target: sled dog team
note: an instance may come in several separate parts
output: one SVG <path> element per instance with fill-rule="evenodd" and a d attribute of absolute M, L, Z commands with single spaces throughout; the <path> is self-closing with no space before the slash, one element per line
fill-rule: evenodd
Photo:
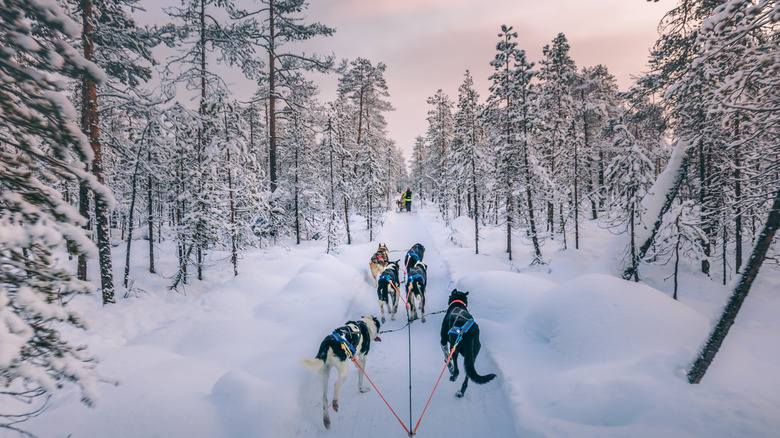
<path fill-rule="evenodd" d="M 387 245 L 381 243 L 368 264 L 376 286 L 382 321 L 369 314 L 356 321 L 349 321 L 324 338 L 314 359 L 309 358 L 301 359 L 301 363 L 310 369 L 319 372 L 323 393 L 323 423 L 326 428 L 330 427 L 329 406 L 327 395 L 330 368 L 337 368 L 338 377 L 334 385 L 331 407 L 337 412 L 339 407 L 338 400 L 340 387 L 347 378 L 348 361 L 353 360 L 360 368 L 358 379 L 358 388 L 361 393 L 367 392 L 371 389 L 363 386 L 363 372 L 372 340 L 381 341 L 378 335 L 381 324 L 386 322 L 385 306 L 393 321 L 397 312 L 399 298 L 404 291 L 409 308 L 409 323 L 417 319 L 417 301 L 419 305 L 421 321 L 425 323 L 425 294 L 427 279 L 427 268 L 423 261 L 425 249 L 419 242 L 410 248 L 404 259 L 404 267 L 406 274 L 406 286 L 402 292 L 399 280 L 400 260 L 389 261 Z M 440 344 L 450 375 L 450 381 L 455 381 L 459 374 L 457 360 L 460 354 L 467 375 L 455 396 L 462 397 L 466 391 L 469 378 L 480 385 L 495 379 L 496 374 L 479 375 L 473 365 L 481 347 L 479 339 L 479 327 L 468 310 L 468 292 L 453 289 L 448 299 L 448 307 L 442 322 L 440 334 Z"/>

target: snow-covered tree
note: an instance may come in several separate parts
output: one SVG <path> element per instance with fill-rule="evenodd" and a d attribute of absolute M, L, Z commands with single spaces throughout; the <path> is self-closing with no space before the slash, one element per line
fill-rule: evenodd
<path fill-rule="evenodd" d="M 435 95 L 428 98 L 427 102 L 431 107 L 428 112 L 428 127 L 426 135 L 426 143 L 428 147 L 428 153 L 426 159 L 426 172 L 431 179 L 433 201 L 437 203 L 440 213 L 445 221 L 449 222 L 451 213 L 450 206 L 453 198 L 454 184 L 452 180 L 451 147 L 454 131 L 454 120 L 452 110 L 455 104 L 440 88 Z"/>
<path fill-rule="evenodd" d="M 107 78 L 94 64 L 86 60 L 64 40 L 78 36 L 80 29 L 55 3 L 5 0 L 0 8 L 0 100 L 0 228 L 0 382 L 3 388 L 0 397 L 28 403 L 29 412 L 0 418 L 0 428 L 18 430 L 17 424 L 40 410 L 39 398 L 62 387 L 66 381 L 80 386 L 83 401 L 89 405 L 97 399 L 98 377 L 94 369 L 96 360 L 81 346 L 72 345 L 59 334 L 63 324 L 86 329 L 86 324 L 77 313 L 64 308 L 69 296 L 92 292 L 91 286 L 72 277 L 70 273 L 58 266 L 54 251 L 68 245 L 78 254 L 96 255 L 96 248 L 81 229 L 85 219 L 65 201 L 55 187 L 65 181 L 74 181 L 93 191 L 97 200 L 105 205 L 112 205 L 112 195 L 85 167 L 94 158 L 88 139 L 78 128 L 75 110 L 64 95 L 66 85 L 62 78 L 87 77 L 98 83 Z"/>
<path fill-rule="evenodd" d="M 553 236 L 555 232 L 555 211 L 557 207 L 559 215 L 561 233 L 565 236 L 564 227 L 568 216 L 564 213 L 573 187 L 572 144 L 576 140 L 571 134 L 575 122 L 576 112 L 573 89 L 577 79 L 577 68 L 569 53 L 570 46 L 564 34 L 560 33 L 553 40 L 551 45 L 545 45 L 543 49 L 543 58 L 540 63 L 539 78 L 541 82 L 540 91 L 540 109 L 543 115 L 541 130 L 543 138 L 543 164 L 552 186 L 548 188 L 547 201 L 547 228 Z"/>

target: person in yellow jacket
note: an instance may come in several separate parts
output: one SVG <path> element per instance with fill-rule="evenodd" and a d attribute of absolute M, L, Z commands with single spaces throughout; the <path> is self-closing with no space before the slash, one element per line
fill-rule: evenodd
<path fill-rule="evenodd" d="M 411 211 L 412 193 L 411 189 L 407 187 L 407 190 L 404 195 L 403 198 L 405 201 L 406 210 L 409 212 Z"/>

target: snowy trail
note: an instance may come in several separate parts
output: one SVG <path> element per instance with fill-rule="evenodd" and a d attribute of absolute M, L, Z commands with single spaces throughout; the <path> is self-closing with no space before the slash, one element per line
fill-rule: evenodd
<path fill-rule="evenodd" d="M 382 342 L 373 344 L 367 360 L 366 372 L 406 426 L 412 431 L 417 423 L 444 364 L 444 358 L 439 346 L 439 331 L 443 314 L 429 315 L 425 324 L 418 320 L 411 325 L 412 387 L 410 425 L 409 386 L 409 333 L 406 329 L 382 335 Z M 456 383 L 448 381 L 449 374 L 445 373 L 417 430 L 417 436 L 501 436 L 514 429 L 514 422 L 501 386 L 501 372 L 487 354 L 480 354 L 475 365 L 480 373 L 497 372 L 500 378 L 483 386 L 471 383 L 464 398 L 459 399 L 454 396 L 464 377 L 462 372 Z M 321 392 L 318 378 L 313 374 L 301 383 L 300 398 L 305 425 L 299 430 L 300 436 L 407 436 L 406 431 L 374 390 L 364 394 L 357 391 L 357 368 L 351 365 L 349 376 L 341 391 L 339 412 L 331 412 L 332 427 L 328 431 L 321 425 Z M 422 243 L 426 248 L 424 260 L 428 267 L 427 314 L 446 308 L 446 299 L 453 286 L 452 275 L 439 250 L 438 245 L 416 213 L 390 213 L 384 226 L 375 240 L 389 245 L 391 260 L 403 259 L 406 252 L 414 243 Z M 367 313 L 378 315 L 378 306 L 372 280 L 369 274 L 366 281 L 365 292 L 361 291 L 349 306 L 348 317 L 355 318 Z M 406 311 L 400 302 L 395 322 L 388 319 L 381 329 L 390 330 L 402 327 L 406 322 Z M 336 374 L 333 370 L 329 384 L 329 397 Z M 354 266 L 358 269 L 367 269 L 368 252 L 364 257 L 364 266 Z"/>

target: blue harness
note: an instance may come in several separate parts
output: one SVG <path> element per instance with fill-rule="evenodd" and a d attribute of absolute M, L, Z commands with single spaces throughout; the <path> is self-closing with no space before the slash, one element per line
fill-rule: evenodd
<path fill-rule="evenodd" d="M 339 342 L 342 348 L 345 352 L 350 359 L 355 355 L 356 351 L 355 347 L 343 336 L 341 334 L 338 329 L 333 331 L 331 335 L 337 342 Z M 366 327 L 366 331 L 370 333 L 364 321 L 360 321 L 357 323 Z M 354 333 L 351 329 L 349 333 Z"/>
<path fill-rule="evenodd" d="M 421 278 L 420 279 L 423 285 L 425 284 L 425 278 L 420 274 L 415 274 L 409 277 L 409 281 L 412 282 L 417 278 Z"/>
<path fill-rule="evenodd" d="M 457 336 L 455 344 L 459 343 L 462 339 L 463 335 L 467 333 L 469 329 L 473 326 L 475 322 L 473 318 L 469 318 L 459 327 L 455 325 L 449 330 L 448 334 L 453 334 Z M 461 312 L 457 313 L 456 318 L 461 319 Z"/>

